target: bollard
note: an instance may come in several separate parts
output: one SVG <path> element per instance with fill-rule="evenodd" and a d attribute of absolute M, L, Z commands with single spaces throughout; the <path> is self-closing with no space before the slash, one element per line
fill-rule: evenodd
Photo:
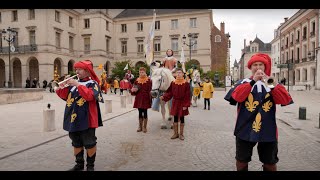
<path fill-rule="evenodd" d="M 302 120 L 306 120 L 306 107 L 299 107 L 299 119 Z"/>
<path fill-rule="evenodd" d="M 110 113 L 112 113 L 112 100 L 105 100 L 105 114 Z"/>
<path fill-rule="evenodd" d="M 54 131 L 55 129 L 55 110 L 53 109 L 47 109 L 43 111 L 43 121 L 44 119 L 43 127 L 43 131 L 45 132 Z"/>
<path fill-rule="evenodd" d="M 132 95 L 127 91 L 129 90 L 126 90 L 126 94 L 127 102 L 128 104 L 132 104 Z"/>
<path fill-rule="evenodd" d="M 121 104 L 121 108 L 126 108 L 126 96 L 125 95 L 121 95 L 120 98 Z"/>

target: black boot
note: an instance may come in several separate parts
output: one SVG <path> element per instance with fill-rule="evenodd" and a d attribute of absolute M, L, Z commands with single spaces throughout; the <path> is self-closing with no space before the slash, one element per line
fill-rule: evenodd
<path fill-rule="evenodd" d="M 70 171 L 80 171 L 84 170 L 84 156 L 83 158 L 84 154 L 84 150 L 80 151 L 76 156 L 76 158 L 75 162 L 77 163 L 74 167 L 69 170 Z"/>
<path fill-rule="evenodd" d="M 95 152 L 90 158 L 87 153 L 87 166 L 86 164 L 87 168 L 87 171 L 94 171 L 94 165 L 96 154 Z"/>

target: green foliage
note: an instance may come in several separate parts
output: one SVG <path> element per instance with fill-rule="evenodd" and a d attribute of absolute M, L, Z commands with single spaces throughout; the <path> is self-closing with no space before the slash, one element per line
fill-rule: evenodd
<path fill-rule="evenodd" d="M 76 72 L 74 71 L 69 71 L 68 75 L 69 74 L 71 76 L 77 75 L 76 74 Z"/>
<path fill-rule="evenodd" d="M 124 70 L 125 67 L 128 63 L 129 65 L 128 69 L 132 71 L 131 72 L 134 76 L 136 79 L 139 75 L 139 68 L 141 67 L 145 67 L 147 71 L 147 75 L 149 75 L 150 71 L 150 67 L 144 61 L 144 64 L 138 64 L 135 68 L 131 60 L 124 60 L 126 61 L 115 62 L 115 65 L 111 72 L 112 72 L 112 79 L 116 79 L 114 78 L 116 77 L 120 78 L 120 80 L 124 77 L 127 70 Z"/>
<path fill-rule="evenodd" d="M 196 65 L 197 68 L 200 72 L 202 78 L 203 70 L 204 69 L 200 68 L 200 65 L 198 61 L 194 59 L 191 60 L 186 62 L 185 65 L 186 70 L 191 69 L 192 65 L 192 64 Z"/>
<path fill-rule="evenodd" d="M 124 77 L 127 70 L 124 70 L 124 68 L 125 68 L 127 64 L 129 64 L 128 69 L 132 71 L 133 70 L 132 66 L 133 68 L 132 62 L 129 60 L 124 60 L 126 61 L 115 62 L 115 65 L 111 72 L 112 72 L 112 79 L 115 79 L 117 76 L 120 80 L 121 79 Z"/>

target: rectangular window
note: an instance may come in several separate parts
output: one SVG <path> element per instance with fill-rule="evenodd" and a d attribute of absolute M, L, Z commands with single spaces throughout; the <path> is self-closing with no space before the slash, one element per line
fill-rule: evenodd
<path fill-rule="evenodd" d="M 196 22 L 198 22 L 196 20 L 198 19 L 195 18 L 190 18 L 190 28 L 196 28 L 197 26 Z"/>
<path fill-rule="evenodd" d="M 297 58 L 295 59 L 299 60 L 300 58 L 300 50 L 301 49 L 297 48 Z"/>
<path fill-rule="evenodd" d="M 304 27 L 303 30 L 303 40 L 305 40 L 307 35 L 307 27 Z"/>
<path fill-rule="evenodd" d="M 154 51 L 156 52 L 160 52 L 161 51 L 161 47 L 160 40 L 155 40 L 154 43 Z"/>
<path fill-rule="evenodd" d="M 176 18 L 175 20 L 171 20 L 171 29 L 178 29 L 178 21 Z"/>
<path fill-rule="evenodd" d="M 35 18 L 35 9 L 29 9 L 29 20 L 34 20 Z"/>
<path fill-rule="evenodd" d="M 0 13 L 0 24 L 2 22 L 1 11 Z"/>
<path fill-rule="evenodd" d="M 72 52 L 74 51 L 74 37 L 73 36 L 69 36 L 69 51 Z"/>
<path fill-rule="evenodd" d="M 30 32 L 29 30 L 30 45 L 35 45 L 36 43 L 35 30 L 31 30 Z"/>
<path fill-rule="evenodd" d="M 143 23 L 141 22 L 139 23 L 137 23 L 137 31 L 143 31 Z"/>
<path fill-rule="evenodd" d="M 127 28 L 126 24 L 121 24 L 121 32 L 123 33 L 127 32 Z"/>
<path fill-rule="evenodd" d="M 85 37 L 84 40 L 84 52 L 85 54 L 89 54 L 90 52 L 90 37 Z"/>
<path fill-rule="evenodd" d="M 17 30 L 16 32 L 16 36 L 15 34 L 14 42 L 13 43 L 16 48 L 19 46 L 19 36 Z"/>
<path fill-rule="evenodd" d="M 299 42 L 300 40 L 300 31 L 298 29 L 297 33 L 297 37 L 296 41 Z"/>
<path fill-rule="evenodd" d="M 178 51 L 178 38 L 172 38 L 171 41 L 171 49 L 174 51 Z"/>
<path fill-rule="evenodd" d="M 127 41 L 121 41 L 121 52 L 122 54 L 126 54 L 127 52 Z"/>
<path fill-rule="evenodd" d="M 61 34 L 58 32 L 56 32 L 56 48 L 59 49 L 61 48 Z"/>
<path fill-rule="evenodd" d="M 137 52 L 139 53 L 143 53 L 144 52 L 143 45 L 143 40 L 138 40 L 137 43 Z"/>
<path fill-rule="evenodd" d="M 160 30 L 160 21 L 155 21 L 155 30 Z"/>
<path fill-rule="evenodd" d="M 106 52 L 110 52 L 110 38 L 108 38 L 110 37 L 106 38 Z"/>
<path fill-rule="evenodd" d="M 109 21 L 106 20 L 106 30 L 109 31 Z"/>
<path fill-rule="evenodd" d="M 3 47 L 2 42 L 2 34 L 0 32 L 0 52 L 3 50 L 1 48 Z"/>
<path fill-rule="evenodd" d="M 69 27 L 73 27 L 73 18 L 71 17 L 69 17 Z"/>
<path fill-rule="evenodd" d="M 18 21 L 18 14 L 17 10 L 13 10 L 15 11 L 12 11 L 12 21 L 15 22 L 13 21 Z"/>
<path fill-rule="evenodd" d="M 84 28 L 88 29 L 89 27 L 90 29 L 90 19 L 84 19 Z"/>
<path fill-rule="evenodd" d="M 55 11 L 55 20 L 56 22 L 60 22 L 60 12 L 59 11 Z"/>
<path fill-rule="evenodd" d="M 315 26 L 316 28 L 315 23 L 313 20 L 312 25 L 312 32 L 315 33 Z"/>

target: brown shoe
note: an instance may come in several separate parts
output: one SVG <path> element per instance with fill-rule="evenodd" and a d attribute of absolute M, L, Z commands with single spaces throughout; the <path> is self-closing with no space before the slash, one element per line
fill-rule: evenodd
<path fill-rule="evenodd" d="M 180 140 L 184 140 L 184 134 L 183 136 L 184 128 L 184 123 L 180 123 L 180 137 L 179 135 Z"/>
<path fill-rule="evenodd" d="M 143 119 L 144 118 L 139 118 L 139 126 L 137 130 L 137 132 L 141 132 L 142 131 Z"/>
<path fill-rule="evenodd" d="M 143 121 L 142 131 L 145 133 L 147 132 L 147 123 L 148 119 L 146 118 L 144 118 Z"/>
<path fill-rule="evenodd" d="M 173 126 L 174 129 L 174 133 L 172 137 L 170 138 L 173 139 L 179 138 L 178 129 L 178 123 L 174 123 Z"/>

